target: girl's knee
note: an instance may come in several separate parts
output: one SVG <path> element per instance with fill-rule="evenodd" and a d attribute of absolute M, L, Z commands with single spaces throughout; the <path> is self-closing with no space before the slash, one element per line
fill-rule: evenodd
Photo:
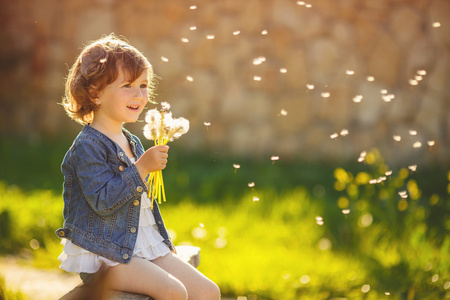
<path fill-rule="evenodd" d="M 177 300 L 187 300 L 188 298 L 188 294 L 186 288 L 180 283 L 178 284 L 174 284 L 169 287 L 164 293 L 164 296 L 160 299 Z"/>
<path fill-rule="evenodd" d="M 220 299 L 220 290 L 218 286 L 213 282 L 210 282 L 207 287 L 205 287 L 200 298 L 198 299 L 203 300 L 216 300 Z"/>

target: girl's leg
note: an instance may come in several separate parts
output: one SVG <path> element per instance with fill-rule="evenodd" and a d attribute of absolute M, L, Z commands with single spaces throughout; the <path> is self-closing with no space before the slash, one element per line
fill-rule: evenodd
<path fill-rule="evenodd" d="M 152 261 L 152 262 L 177 278 L 182 282 L 187 291 L 189 300 L 215 300 L 220 299 L 220 291 L 217 285 L 192 266 L 173 253 L 170 253 L 164 257 L 160 257 Z"/>
<path fill-rule="evenodd" d="M 187 300 L 187 291 L 183 284 L 176 278 L 153 263 L 149 261 L 135 257 L 134 256 L 129 264 L 120 264 L 117 266 L 109 268 L 106 274 L 106 285 L 108 289 L 111 289 L 148 295 L 157 300 L 160 299 L 177 299 Z"/>

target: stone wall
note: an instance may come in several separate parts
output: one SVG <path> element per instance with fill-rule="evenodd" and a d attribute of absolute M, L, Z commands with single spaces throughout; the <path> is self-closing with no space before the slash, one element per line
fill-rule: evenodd
<path fill-rule="evenodd" d="M 450 139 L 450 0 L 379 0 L 375 1 L 337 0 L 296 1 L 288 0 L 223 0 L 219 1 L 145 0 L 124 1 L 114 0 L 39 0 L 3 1 L 0 13 L 0 127 L 3 134 L 7 131 L 32 138 L 48 135 L 75 134 L 80 127 L 67 118 L 59 102 L 63 93 L 64 76 L 84 43 L 111 32 L 125 36 L 150 59 L 156 73 L 162 77 L 159 88 L 159 100 L 171 102 L 174 115 L 187 117 L 191 122 L 191 131 L 177 143 L 192 148 L 208 147 L 233 154 L 290 157 L 298 155 L 307 159 L 357 159 L 361 151 L 376 147 L 393 162 L 428 161 L 448 161 Z M 128 126 L 139 135 L 143 123 Z"/>

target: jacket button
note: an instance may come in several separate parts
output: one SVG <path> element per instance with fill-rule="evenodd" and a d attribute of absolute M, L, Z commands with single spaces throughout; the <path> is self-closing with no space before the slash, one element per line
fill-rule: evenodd
<path fill-rule="evenodd" d="M 130 230 L 131 233 L 135 233 L 136 232 L 136 228 L 135 227 L 131 227 Z"/>
<path fill-rule="evenodd" d="M 137 186 L 136 191 L 140 193 L 141 191 L 142 193 L 143 189 L 141 186 Z"/>
<path fill-rule="evenodd" d="M 128 260 L 129 255 L 125 253 L 125 254 L 122 255 L 122 258 L 126 260 L 127 258 Z"/>
<path fill-rule="evenodd" d="M 121 157 L 125 154 L 123 152 L 119 152 L 119 156 Z"/>
<path fill-rule="evenodd" d="M 121 165 L 120 167 L 119 165 L 119 170 L 120 172 L 124 171 L 124 167 Z"/>
<path fill-rule="evenodd" d="M 134 200 L 133 203 L 134 206 L 138 206 L 139 204 L 139 200 Z"/>

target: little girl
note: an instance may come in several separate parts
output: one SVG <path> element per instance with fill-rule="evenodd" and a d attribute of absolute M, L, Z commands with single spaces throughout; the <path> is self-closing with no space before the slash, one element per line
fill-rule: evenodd
<path fill-rule="evenodd" d="M 125 41 L 112 34 L 85 46 L 67 76 L 65 97 L 62 103 L 69 117 L 84 126 L 65 156 L 61 167 L 64 178 L 64 227 L 57 230 L 57 235 L 62 238 L 63 252 L 60 256 L 61 268 L 69 272 L 79 273 L 84 282 L 91 278 L 100 270 L 105 274 L 106 288 L 148 295 L 156 299 L 220 299 L 219 288 L 196 269 L 178 257 L 166 230 L 156 201 L 151 209 L 145 179 L 150 172 L 165 169 L 167 162 L 168 146 L 155 146 L 145 151 L 139 139 L 122 127 L 124 123 L 135 122 L 149 100 L 154 98 L 155 80 L 151 64 L 140 52 Z"/>

